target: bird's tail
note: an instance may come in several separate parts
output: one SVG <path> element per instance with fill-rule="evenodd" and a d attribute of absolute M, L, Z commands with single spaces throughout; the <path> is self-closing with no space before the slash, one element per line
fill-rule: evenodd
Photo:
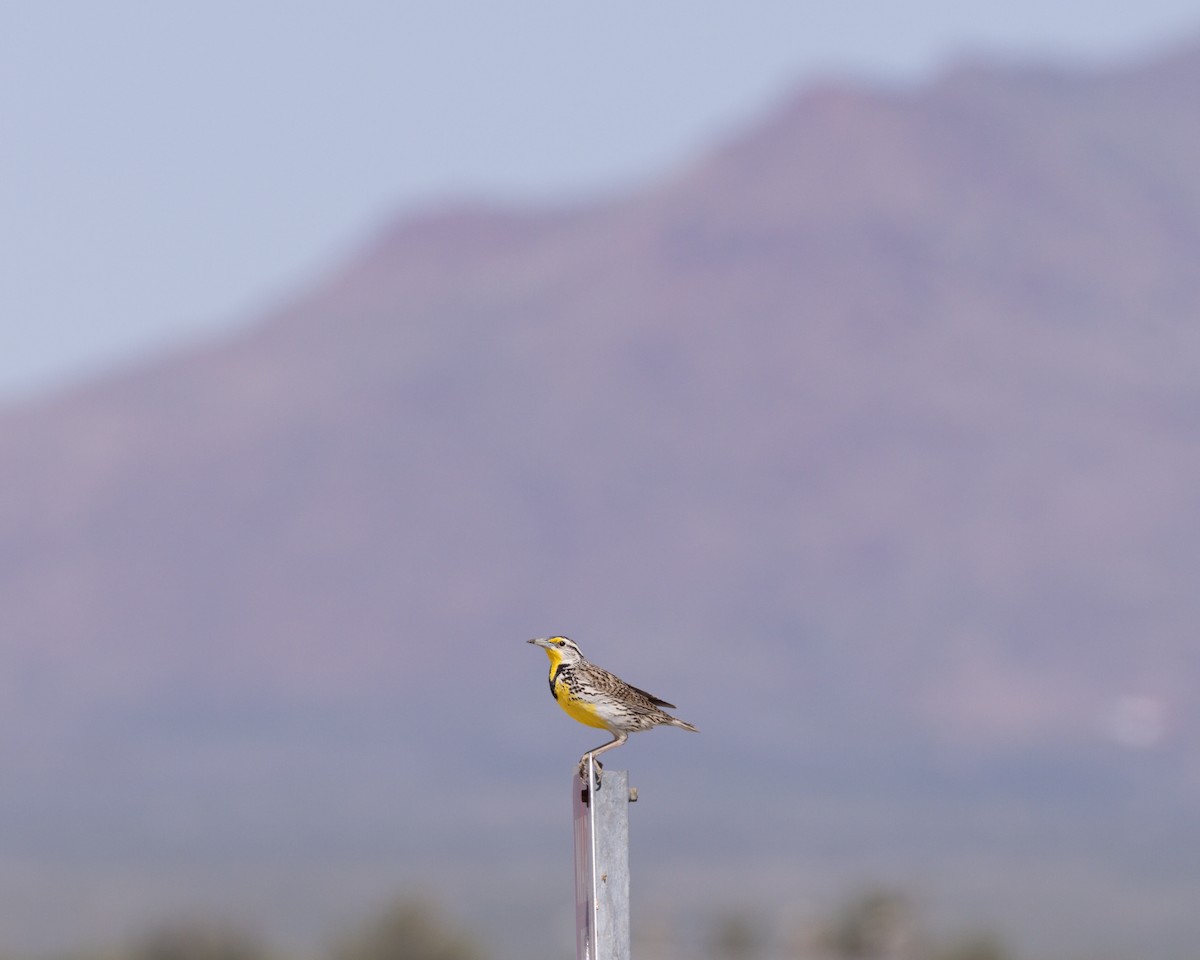
<path fill-rule="evenodd" d="M 669 717 L 669 724 L 691 732 L 699 732 L 697 727 L 692 724 L 675 717 Z"/>

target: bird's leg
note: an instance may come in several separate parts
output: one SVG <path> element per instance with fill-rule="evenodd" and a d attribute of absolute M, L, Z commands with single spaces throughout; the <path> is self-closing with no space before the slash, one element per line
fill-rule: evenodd
<path fill-rule="evenodd" d="M 596 786 L 599 787 L 602 765 L 596 758 L 599 754 L 622 745 L 628 740 L 628 733 L 620 732 L 615 734 L 614 739 L 588 751 L 581 758 L 579 769 L 580 779 L 586 779 L 587 760 L 590 755 L 596 769 Z"/>

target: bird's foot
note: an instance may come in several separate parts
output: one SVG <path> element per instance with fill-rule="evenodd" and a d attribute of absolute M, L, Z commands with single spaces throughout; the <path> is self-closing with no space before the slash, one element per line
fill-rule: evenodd
<path fill-rule="evenodd" d="M 581 759 L 578 769 L 579 778 L 586 783 L 588 776 L 588 759 L 591 754 L 585 754 Z M 603 767 L 601 762 L 593 757 L 592 762 L 595 773 L 595 789 L 601 788 L 601 775 Z"/>

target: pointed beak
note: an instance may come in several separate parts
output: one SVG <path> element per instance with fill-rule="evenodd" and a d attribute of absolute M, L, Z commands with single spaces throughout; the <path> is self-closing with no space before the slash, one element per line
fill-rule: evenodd
<path fill-rule="evenodd" d="M 527 641 L 528 643 L 538 645 L 543 647 L 547 646 L 547 640 L 544 638 L 532 638 Z"/>

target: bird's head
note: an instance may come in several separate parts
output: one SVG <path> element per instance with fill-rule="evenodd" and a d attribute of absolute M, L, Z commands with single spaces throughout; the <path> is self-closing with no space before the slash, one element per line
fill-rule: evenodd
<path fill-rule="evenodd" d="M 537 645 L 545 649 L 552 664 L 556 665 L 561 662 L 574 663 L 583 660 L 583 655 L 575 642 L 566 637 L 560 636 L 553 636 L 546 638 L 534 638 L 527 641 L 529 643 Z"/>

